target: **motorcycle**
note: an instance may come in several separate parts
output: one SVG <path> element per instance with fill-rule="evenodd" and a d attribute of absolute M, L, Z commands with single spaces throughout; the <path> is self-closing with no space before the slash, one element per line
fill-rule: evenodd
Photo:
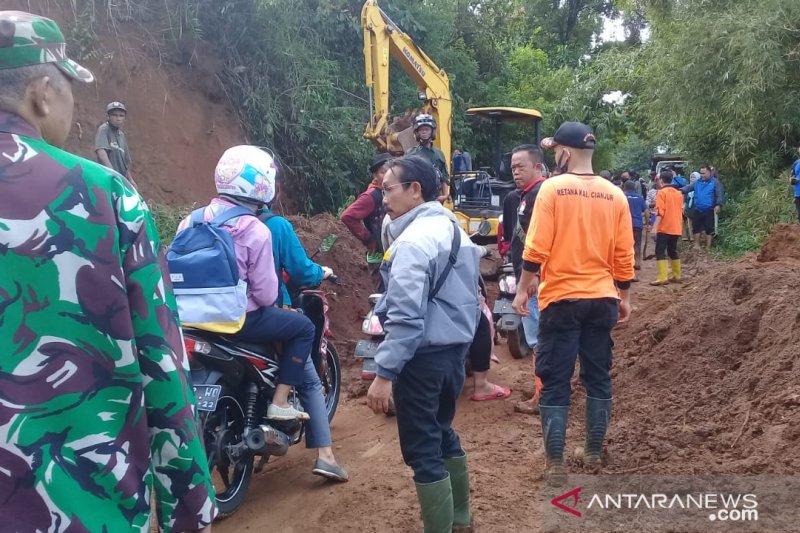
<path fill-rule="evenodd" d="M 512 306 L 517 290 L 517 284 L 512 263 L 506 263 L 501 268 L 501 274 L 498 280 L 499 293 L 495 301 L 492 314 L 496 329 L 501 335 L 506 337 L 510 353 L 515 359 L 520 359 L 530 355 L 531 349 L 527 344 L 522 322 L 520 317 L 515 311 Z"/>
<path fill-rule="evenodd" d="M 300 420 L 284 421 L 266 420 L 266 413 L 277 384 L 279 361 L 275 346 L 246 343 L 233 337 L 184 327 L 184 341 L 189 360 L 192 385 L 197 399 L 198 424 L 205 448 L 215 490 L 216 503 L 221 517 L 232 515 L 244 501 L 253 472 L 260 472 L 270 457 L 286 455 L 289 447 L 302 441 L 306 423 Z M 328 419 L 332 420 L 337 409 L 341 388 L 341 368 L 338 353 L 330 340 L 333 336 L 329 326 L 327 297 L 323 291 L 307 288 L 300 290 L 296 299 L 298 312 L 305 314 L 314 324 L 316 332 L 314 347 L 311 356 L 321 380 Z M 297 410 L 302 408 L 296 390 L 290 396 L 290 401 Z M 330 276 L 329 281 L 336 282 L 336 276 Z M 254 466 L 256 456 L 260 458 L 258 465 Z"/>
<path fill-rule="evenodd" d="M 374 312 L 375 306 L 383 295 L 379 293 L 370 295 L 368 298 L 371 308 L 362 322 L 362 332 L 370 338 L 357 341 L 355 349 L 354 357 L 358 359 L 362 359 L 362 365 L 361 378 L 364 380 L 372 380 L 376 377 L 377 367 L 375 360 L 375 355 L 379 346 L 383 340 L 385 335 L 383 327 L 378 317 Z"/>

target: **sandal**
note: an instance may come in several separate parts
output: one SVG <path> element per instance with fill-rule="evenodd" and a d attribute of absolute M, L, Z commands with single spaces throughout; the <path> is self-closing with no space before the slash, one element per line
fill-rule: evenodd
<path fill-rule="evenodd" d="M 492 393 L 484 395 L 472 395 L 471 398 L 472 401 L 479 401 L 500 400 L 508 398 L 512 391 L 508 388 L 502 387 L 498 385 L 495 385 Z"/>

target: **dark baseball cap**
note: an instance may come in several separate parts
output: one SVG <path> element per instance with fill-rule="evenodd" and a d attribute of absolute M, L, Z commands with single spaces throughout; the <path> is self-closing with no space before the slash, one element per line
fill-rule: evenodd
<path fill-rule="evenodd" d="M 594 149 L 596 145 L 596 139 L 590 128 L 585 124 L 578 122 L 564 122 L 557 130 L 553 137 L 549 137 L 542 140 L 540 144 L 543 149 L 552 149 L 559 145 L 579 149 Z"/>
<path fill-rule="evenodd" d="M 372 161 L 368 168 L 370 173 L 374 172 L 382 166 L 389 161 L 393 159 L 393 157 L 390 153 L 382 152 L 384 153 L 379 153 L 374 156 Z"/>

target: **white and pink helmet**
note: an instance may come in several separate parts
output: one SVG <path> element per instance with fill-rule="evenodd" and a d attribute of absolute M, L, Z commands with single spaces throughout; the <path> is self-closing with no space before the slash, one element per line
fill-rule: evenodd
<path fill-rule="evenodd" d="M 226 150 L 217 164 L 215 171 L 215 186 L 218 194 L 230 196 L 259 203 L 269 203 L 275 198 L 276 180 L 278 168 L 272 155 L 265 150 L 255 146 L 245 145 L 238 145 Z"/>

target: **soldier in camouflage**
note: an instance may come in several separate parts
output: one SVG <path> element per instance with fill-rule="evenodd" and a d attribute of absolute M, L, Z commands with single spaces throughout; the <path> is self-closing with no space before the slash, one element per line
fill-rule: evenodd
<path fill-rule="evenodd" d="M 109 169 L 61 150 L 72 123 L 72 82 L 93 80 L 92 74 L 66 57 L 63 34 L 52 20 L 21 12 L 0 11 L 0 362 L 0 513 L 3 531 L 25 532 L 108 531 L 150 531 L 152 497 L 160 530 L 171 532 L 207 530 L 216 513 L 207 462 L 193 418 L 193 398 L 187 377 L 187 362 L 154 222 L 144 202 L 123 177 Z"/>

